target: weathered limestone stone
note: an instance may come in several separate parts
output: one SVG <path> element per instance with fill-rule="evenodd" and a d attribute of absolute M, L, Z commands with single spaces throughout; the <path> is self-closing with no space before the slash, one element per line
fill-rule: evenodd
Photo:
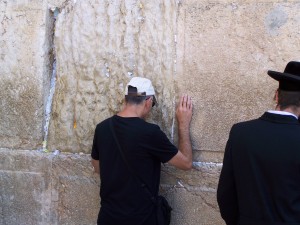
<path fill-rule="evenodd" d="M 43 153 L 38 151 L 12 151 L 5 149 L 0 149 L 0 224 L 7 225 L 13 225 L 17 224 L 24 225 L 32 224 L 37 225 L 74 224 L 74 225 L 91 224 L 95 224 L 99 208 L 99 179 L 98 175 L 93 174 L 89 155 L 69 154 L 66 155 L 62 154 L 56 155 Z"/>
<path fill-rule="evenodd" d="M 41 213 L 46 213 L 44 208 L 46 207 L 47 203 L 45 200 L 45 195 L 44 190 L 47 177 L 44 177 L 42 173 L 29 172 L 7 171 L 0 171 L 1 195 L 1 224 L 44 224 L 50 219 L 50 215 L 47 213 L 48 215 L 41 216 Z"/>
<path fill-rule="evenodd" d="M 174 188 L 165 194 L 173 208 L 171 222 L 172 225 L 199 225 L 197 224 L 204 225 L 223 225 L 225 224 L 222 220 L 219 214 L 218 208 L 216 207 L 215 192 L 199 190 L 195 189 L 196 190 L 187 190 L 183 188 Z"/>
<path fill-rule="evenodd" d="M 99 191 L 99 179 L 98 175 L 94 174 L 91 165 L 89 155 L 76 155 L 70 154 L 64 155 L 62 154 L 57 157 L 53 158 L 52 166 L 53 172 L 53 187 L 56 191 L 57 195 L 56 196 L 57 200 L 56 204 L 57 220 L 58 224 L 72 224 L 76 225 L 87 224 L 95 224 L 98 214 L 100 206 Z"/>
<path fill-rule="evenodd" d="M 222 165 L 217 163 L 194 163 L 192 171 L 181 171 L 171 166 L 163 166 L 162 170 L 161 185 L 161 193 L 167 197 L 173 207 L 172 218 L 172 225 L 191 224 L 210 224 L 212 225 L 223 224 L 220 215 L 216 200 L 216 192 L 219 174 Z"/>
<path fill-rule="evenodd" d="M 52 39 L 52 34 L 48 32 L 52 25 L 48 10 L 44 1 L 36 0 L 27 0 L 9 1 L 5 0 L 0 2 L 0 52 L 0 100 L 0 147 L 4 147 L 20 149 L 36 148 L 42 146 L 44 111 L 44 106 L 48 94 L 50 69 L 50 61 L 49 52 L 51 49 L 50 43 Z"/>
<path fill-rule="evenodd" d="M 180 92 L 187 90 L 193 96 L 194 104 L 194 115 L 192 123 L 192 137 L 194 149 L 209 151 L 222 151 L 227 140 L 229 131 L 233 123 L 258 117 L 266 110 L 274 108 L 273 97 L 278 84 L 266 74 L 268 69 L 283 71 L 287 62 L 291 60 L 299 60 L 299 38 L 300 18 L 299 14 L 300 4 L 296 1 L 259 1 L 207 1 L 187 0 L 182 3 L 178 17 L 177 74 L 176 78 Z"/>
<path fill-rule="evenodd" d="M 1 215 L 0 220 L 1 224 L 9 225 L 14 224 L 41 224 L 45 225 L 62 224 L 95 224 L 100 203 L 99 194 L 99 177 L 92 172 L 89 155 L 85 154 L 62 154 L 56 155 L 43 153 L 38 151 L 12 151 L 4 149 L 0 149 L 0 178 L 1 184 L 0 195 L 1 205 Z M 161 191 L 169 200 L 174 209 L 172 225 L 191 224 L 221 224 L 215 197 L 218 175 L 221 168 L 221 164 L 205 163 L 195 163 L 193 171 L 185 172 L 181 171 L 169 166 L 163 166 L 161 182 Z"/>
<path fill-rule="evenodd" d="M 70 1 L 68 5 L 63 8 L 58 16 L 55 31 L 55 41 L 57 60 L 57 85 L 53 107 L 53 114 L 50 127 L 49 148 L 73 152 L 90 152 L 93 135 L 96 124 L 120 110 L 126 84 L 134 76 L 144 76 L 152 79 L 156 89 L 159 106 L 153 110 L 152 119 L 161 125 L 168 135 L 172 137 L 172 126 L 174 118 L 174 85 L 173 81 L 175 48 L 174 38 L 176 25 L 176 2 L 171 0 L 161 1 L 104 1 L 97 0 L 93 1 Z"/>
<path fill-rule="evenodd" d="M 170 185 L 176 187 L 186 187 L 186 189 L 191 188 L 200 188 L 204 190 L 215 190 L 217 186 L 218 179 L 220 170 L 221 170 L 222 164 L 218 163 L 199 163 L 193 163 L 193 170 L 189 171 L 182 171 L 171 166 L 164 166 L 162 170 L 162 178 L 161 185 Z"/>
<path fill-rule="evenodd" d="M 157 123 L 176 144 L 175 102 L 181 93 L 187 92 L 193 96 L 194 110 L 192 125 L 192 138 L 194 153 L 193 171 L 184 172 L 169 166 L 162 166 L 161 193 L 167 197 L 173 207 L 172 225 L 197 224 L 223 225 L 216 202 L 216 191 L 224 149 L 230 127 L 235 122 L 255 118 L 274 105 L 272 98 L 278 84 L 266 75 L 267 69 L 283 70 L 289 60 L 299 60 L 300 2 L 291 0 L 287 1 L 221 0 L 211 1 L 183 0 L 126 1 L 76 0 L 2 0 L 0 4 L 0 193 L 0 225 L 31 224 L 53 225 L 60 224 L 95 224 L 99 207 L 99 177 L 92 172 L 89 155 L 95 124 L 120 110 L 125 85 L 131 77 L 140 75 L 150 78 L 156 87 L 159 106 L 155 108 L 149 120 Z M 48 92 L 53 58 L 52 45 L 54 41 L 57 63 L 57 80 L 49 138 L 49 150 L 57 149 L 68 152 L 83 152 L 88 154 L 65 153 L 57 155 L 16 149 L 40 149 L 43 138 L 44 113 Z M 53 30 L 54 17 L 52 12 L 56 7 L 59 13 Z"/>
<path fill-rule="evenodd" d="M 0 212 L 0 224 L 9 225 L 18 224 L 22 225 L 29 224 L 35 224 L 39 225 L 50 224 L 51 216 L 51 163 L 48 156 L 37 154 L 33 151 L 13 151 L 0 149 L 0 204 L 1 208 Z"/>

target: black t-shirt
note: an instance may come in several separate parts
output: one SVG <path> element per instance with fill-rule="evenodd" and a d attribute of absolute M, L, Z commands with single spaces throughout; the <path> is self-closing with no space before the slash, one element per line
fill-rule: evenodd
<path fill-rule="evenodd" d="M 160 170 L 161 162 L 164 163 L 168 161 L 177 154 L 178 150 L 169 140 L 157 125 L 148 123 L 137 117 L 132 117 L 126 118 L 115 115 L 111 118 L 105 120 L 97 125 L 94 137 L 92 153 L 92 158 L 100 161 L 100 170 L 101 186 L 100 191 L 101 203 L 101 207 L 98 219 L 98 224 L 105 225 L 156 225 L 154 210 L 154 205 L 149 196 L 144 189 L 140 187 L 140 184 L 135 178 L 126 165 L 116 145 L 109 127 L 109 120 L 112 119 L 115 132 L 121 147 L 130 166 L 134 170 L 136 174 L 147 186 L 154 197 L 158 194 L 160 177 Z"/>

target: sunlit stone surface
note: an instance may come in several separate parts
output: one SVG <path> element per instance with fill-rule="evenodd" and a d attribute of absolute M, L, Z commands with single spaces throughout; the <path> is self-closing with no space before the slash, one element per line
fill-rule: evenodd
<path fill-rule="evenodd" d="M 144 76 L 151 79 L 156 88 L 159 105 L 155 107 L 148 121 L 158 123 L 176 145 L 177 141 L 175 106 L 178 96 L 187 92 L 193 97 L 194 109 L 191 132 L 194 155 L 193 170 L 185 172 L 166 165 L 162 166 L 161 193 L 167 197 L 173 208 L 172 225 L 223 225 L 216 201 L 216 190 L 228 133 L 233 123 L 258 117 L 265 111 L 274 107 L 273 96 L 278 84 L 266 75 L 268 69 L 282 71 L 289 60 L 299 60 L 300 1 L 264 1 L 240 0 L 236 1 L 220 0 L 215 1 L 179 0 L 129 1 L 71 0 L 2 0 L 0 4 L 0 202 L 0 224 L 10 225 L 21 224 L 55 225 L 62 224 L 95 224 L 99 207 L 99 177 L 93 173 L 89 157 L 95 125 L 116 112 L 121 108 L 125 84 L 134 76 Z M 50 82 L 53 73 L 56 77 L 52 107 L 48 118 L 46 107 L 51 103 Z M 52 65 L 56 59 L 56 72 Z M 50 127 L 46 122 L 49 117 Z"/>

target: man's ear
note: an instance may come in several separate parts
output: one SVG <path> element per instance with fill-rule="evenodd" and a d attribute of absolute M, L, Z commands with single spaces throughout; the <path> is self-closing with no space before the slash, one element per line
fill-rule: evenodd
<path fill-rule="evenodd" d="M 147 105 L 147 107 L 152 107 L 152 102 L 151 98 L 146 99 L 145 101 Z"/>
<path fill-rule="evenodd" d="M 279 93 L 278 88 L 275 93 L 274 99 L 277 105 L 278 105 L 278 91 Z"/>

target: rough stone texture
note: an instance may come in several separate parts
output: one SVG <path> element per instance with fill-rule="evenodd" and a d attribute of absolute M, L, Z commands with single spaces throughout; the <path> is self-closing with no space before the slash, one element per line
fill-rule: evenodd
<path fill-rule="evenodd" d="M 181 93 L 187 92 L 193 96 L 194 110 L 192 125 L 192 138 L 194 153 L 194 166 L 192 171 L 184 172 L 168 166 L 163 166 L 161 191 L 169 200 L 174 209 L 172 225 L 224 224 L 220 217 L 215 196 L 224 148 L 231 125 L 236 122 L 257 117 L 266 110 L 275 106 L 271 99 L 278 84 L 266 75 L 267 69 L 282 71 L 289 60 L 299 60 L 300 1 L 264 1 L 242 0 L 233 1 L 223 0 L 210 1 L 184 0 L 127 1 L 73 0 L 2 0 L 0 7 L 0 149 L 0 169 L 0 224 L 50 224 L 95 224 L 99 206 L 99 179 L 92 171 L 88 154 L 61 154 L 57 156 L 36 151 L 19 151 L 15 149 L 35 149 L 41 147 L 43 137 L 44 113 L 53 61 L 52 44 L 54 40 L 57 63 L 57 81 L 49 137 L 49 150 L 57 149 L 69 152 L 90 152 L 95 124 L 119 110 L 125 85 L 132 76 L 142 75 L 150 78 L 156 87 L 159 105 L 148 119 L 159 124 L 176 144 L 176 125 L 174 117 L 175 101 Z M 53 30 L 55 8 L 58 16 Z"/>
<path fill-rule="evenodd" d="M 0 224 L 7 225 L 13 225 L 18 224 L 23 225 L 52 225 L 61 224 L 84 225 L 95 224 L 100 205 L 99 192 L 100 183 L 98 175 L 93 173 L 90 161 L 90 156 L 86 154 L 61 154 L 57 155 L 35 151 L 13 151 L 6 149 L 0 149 Z M 161 193 L 166 196 L 174 209 L 172 213 L 172 225 L 195 224 L 223 224 L 220 219 L 215 197 L 218 174 L 221 168 L 221 164 L 205 163 L 195 163 L 193 171 L 187 172 L 180 171 L 170 166 L 164 166 L 162 171 L 161 186 Z"/>
<path fill-rule="evenodd" d="M 125 86 L 132 76 L 144 76 L 150 78 L 155 85 L 159 106 L 154 109 L 151 119 L 157 121 L 170 137 L 172 133 L 172 127 L 174 116 L 174 87 L 173 82 L 175 47 L 174 39 L 176 24 L 176 3 L 170 0 L 162 1 L 93 1 L 72 1 L 62 9 L 58 17 L 56 25 L 55 42 L 57 58 L 57 83 L 49 137 L 49 148 L 73 152 L 90 152 L 95 125 L 120 110 L 121 103 L 124 96 Z"/>
<path fill-rule="evenodd" d="M 172 205 L 174 209 L 172 213 L 172 217 L 171 222 L 172 225 L 196 225 L 200 224 L 203 225 L 224 225 L 225 223 L 220 219 L 218 208 L 217 210 L 215 198 L 216 193 L 214 192 L 199 190 L 187 190 L 183 188 L 176 188 L 166 194 L 170 204 Z"/>
<path fill-rule="evenodd" d="M 172 216 L 172 224 L 177 225 L 187 224 L 220 225 L 224 224 L 221 219 L 216 200 L 216 191 L 219 173 L 221 169 L 221 164 L 213 163 L 194 163 L 192 171 L 182 171 L 170 166 L 164 166 L 162 170 L 161 185 L 161 193 L 168 198 L 173 209 Z"/>
<path fill-rule="evenodd" d="M 44 194 L 45 184 L 47 177 L 43 177 L 43 174 L 39 173 L 31 172 L 5 171 L 0 171 L 1 193 L 1 203 L 2 207 L 1 220 L 0 219 L 1 224 L 45 224 L 50 218 L 49 214 L 45 216 L 41 216 L 41 209 L 45 208 L 47 204 L 45 200 Z"/>
<path fill-rule="evenodd" d="M 209 151 L 222 151 L 226 142 L 230 128 L 233 123 L 258 117 L 266 110 L 274 107 L 273 97 L 278 84 L 266 75 L 268 69 L 283 71 L 287 62 L 291 60 L 299 60 L 299 38 L 300 18 L 299 14 L 300 4 L 296 1 L 278 1 L 274 2 L 270 1 L 206 1 L 188 0 L 183 2 L 180 8 L 178 24 L 177 65 L 177 82 L 179 86 L 179 93 L 187 90 L 193 97 L 195 109 L 192 124 L 192 137 L 194 149 Z M 211 160 L 214 161 L 215 154 Z"/>
<path fill-rule="evenodd" d="M 50 173 L 51 164 L 48 158 L 43 155 L 34 153 L 33 151 L 18 151 L 2 150 L 0 148 L 0 206 L 1 204 L 0 224 L 7 225 L 18 224 L 22 225 L 29 224 L 38 224 L 36 225 L 50 224 L 51 214 L 51 171 Z"/>
<path fill-rule="evenodd" d="M 97 217 L 99 206 L 99 179 L 97 175 L 93 174 L 89 155 L 81 155 L 77 154 L 67 155 L 62 154 L 58 155 L 48 154 L 36 151 L 12 151 L 5 149 L 0 149 L 0 224 L 7 225 L 13 225 L 17 224 L 24 225 L 44 225 L 67 224 L 77 225 L 90 224 L 94 224 Z"/>
<path fill-rule="evenodd" d="M 57 191 L 56 194 L 57 201 L 56 205 L 57 209 L 57 216 L 58 224 L 71 224 L 82 225 L 95 224 L 100 206 L 99 195 L 100 185 L 98 175 L 94 174 L 90 164 L 90 155 L 76 155 L 71 154 L 67 155 L 61 155 L 53 159 L 53 188 Z"/>
<path fill-rule="evenodd" d="M 20 149 L 28 149 L 36 148 L 42 145 L 44 112 L 44 105 L 46 100 L 49 87 L 49 67 L 50 59 L 48 55 L 50 50 L 51 35 L 48 31 L 51 26 L 51 21 L 47 19 L 49 15 L 49 13 L 44 2 L 37 0 L 26 0 L 10 1 L 4 0 L 0 2 L 0 63 L 0 107 L 0 147 L 4 147 Z"/>

